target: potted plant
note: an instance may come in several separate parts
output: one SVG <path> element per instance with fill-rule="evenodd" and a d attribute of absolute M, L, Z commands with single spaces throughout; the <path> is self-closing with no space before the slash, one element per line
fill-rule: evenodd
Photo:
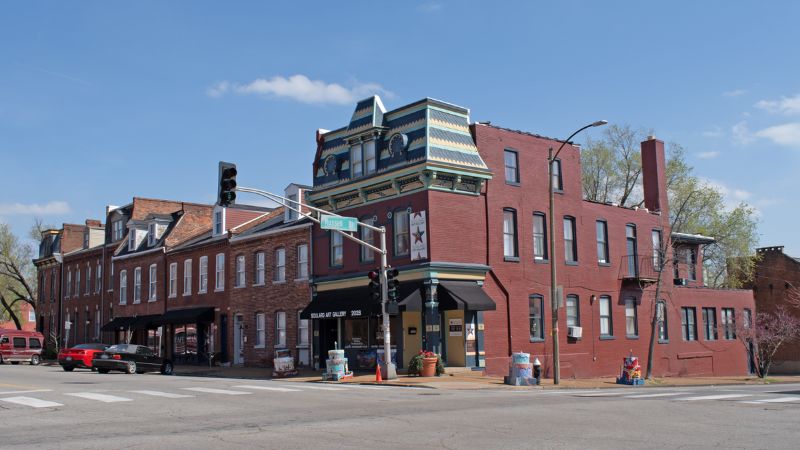
<path fill-rule="evenodd" d="M 418 354 L 411 358 L 408 367 L 408 374 L 424 377 L 438 376 L 444 374 L 444 367 L 440 357 L 436 354 L 430 351 L 420 350 Z"/>

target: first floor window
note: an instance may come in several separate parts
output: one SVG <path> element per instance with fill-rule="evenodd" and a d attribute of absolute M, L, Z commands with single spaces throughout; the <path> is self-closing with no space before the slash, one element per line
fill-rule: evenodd
<path fill-rule="evenodd" d="M 579 300 L 578 296 L 574 295 L 568 295 L 566 299 L 566 312 L 567 326 L 580 326 L 579 304 Z"/>
<path fill-rule="evenodd" d="M 265 314 L 259 312 L 256 316 L 256 338 L 255 347 L 263 348 L 265 345 Z"/>
<path fill-rule="evenodd" d="M 309 346 L 309 337 L 308 333 L 309 319 L 302 319 L 300 316 L 301 312 L 298 310 L 298 335 L 297 346 Z"/>
<path fill-rule="evenodd" d="M 286 313 L 281 311 L 276 313 L 276 337 L 275 335 L 276 343 L 276 347 L 286 347 Z"/>
<path fill-rule="evenodd" d="M 733 308 L 722 308 L 722 323 L 724 331 L 724 338 L 727 340 L 731 340 L 736 338 L 735 327 L 735 314 Z"/>
<path fill-rule="evenodd" d="M 657 303 L 657 309 L 658 331 L 658 337 L 659 341 L 667 341 L 669 337 L 668 334 L 668 328 L 667 315 L 666 302 L 662 300 Z"/>
<path fill-rule="evenodd" d="M 631 337 L 638 336 L 637 306 L 636 298 L 629 298 L 625 300 L 626 324 L 626 335 Z"/>
<path fill-rule="evenodd" d="M 694 307 L 681 307 L 681 314 L 682 336 L 684 341 L 696 341 L 696 311 Z"/>
<path fill-rule="evenodd" d="M 544 318 L 543 314 L 544 310 L 544 300 L 542 296 L 538 295 L 534 295 L 529 298 L 529 313 L 530 335 L 530 341 L 544 340 Z"/>
<path fill-rule="evenodd" d="M 702 309 L 702 315 L 705 339 L 709 341 L 716 340 L 718 336 L 717 335 L 717 329 L 716 308 L 710 308 L 706 307 Z"/>
<path fill-rule="evenodd" d="M 613 336 L 612 318 L 611 309 L 611 298 L 607 296 L 602 296 L 599 298 L 600 322 L 600 332 L 601 336 Z"/>

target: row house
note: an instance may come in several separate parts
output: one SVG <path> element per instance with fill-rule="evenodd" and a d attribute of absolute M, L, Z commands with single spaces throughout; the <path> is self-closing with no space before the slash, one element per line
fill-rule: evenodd
<path fill-rule="evenodd" d="M 64 273 L 64 284 L 62 310 L 64 344 L 87 342 L 99 342 L 101 338 L 101 327 L 103 323 L 103 318 L 101 312 L 101 305 L 104 245 L 104 225 L 98 220 L 85 220 L 85 226 L 64 225 L 65 229 L 72 228 L 75 235 L 81 237 L 81 245 L 78 249 L 62 254 L 62 265 Z"/>
<path fill-rule="evenodd" d="M 387 112 L 377 96 L 359 102 L 347 126 L 331 131 L 319 130 L 314 165 L 314 186 L 307 199 L 314 206 L 387 228 L 388 263 L 400 271 L 399 301 L 390 321 L 392 348 L 400 367 L 421 348 L 439 352 L 450 366 L 470 367 L 498 375 L 507 372 L 511 352 L 524 351 L 538 356 L 550 374 L 552 339 L 549 265 L 555 260 L 562 297 L 558 317 L 562 375 L 570 378 L 615 375 L 622 358 L 630 352 L 646 357 L 651 317 L 658 311 L 655 370 L 658 375 L 715 374 L 743 374 L 748 368 L 744 347 L 733 338 L 733 323 L 753 313 L 752 292 L 708 289 L 702 281 L 702 246 L 713 242 L 712 238 L 670 232 L 663 143 L 653 138 L 642 143 L 644 208 L 625 208 L 586 201 L 582 198 L 580 148 L 567 142 L 554 166 L 556 248 L 549 249 L 547 148 L 561 146 L 562 141 L 482 123 L 470 124 L 468 109 L 428 98 Z M 383 345 L 379 305 L 370 299 L 367 272 L 377 267 L 375 255 L 335 233 L 313 227 L 313 300 L 302 316 L 312 320 L 316 362 L 320 363 L 327 351 L 337 345 L 344 348 L 353 368 L 372 368 Z M 361 238 L 376 243 L 374 233 L 361 230 Z M 654 299 L 655 285 L 661 280 L 661 297 Z M 696 330 L 703 325 L 702 339 Z"/>

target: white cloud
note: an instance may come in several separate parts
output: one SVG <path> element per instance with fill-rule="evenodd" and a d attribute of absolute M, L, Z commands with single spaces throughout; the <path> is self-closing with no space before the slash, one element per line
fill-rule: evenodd
<path fill-rule="evenodd" d="M 734 90 L 723 92 L 722 96 L 729 97 L 737 97 L 746 94 L 748 91 L 744 89 L 734 89 Z"/>
<path fill-rule="evenodd" d="M 261 78 L 245 84 L 235 84 L 224 81 L 207 88 L 207 95 L 214 97 L 219 97 L 229 92 L 233 92 L 244 95 L 251 94 L 291 99 L 305 103 L 316 104 L 351 104 L 363 98 L 376 94 L 381 94 L 389 98 L 394 97 L 392 93 L 376 83 L 355 83 L 349 88 L 336 83 L 330 83 L 320 80 L 312 80 L 300 73 L 289 77 L 275 76 L 269 79 Z"/>
<path fill-rule="evenodd" d="M 742 145 L 748 144 L 754 140 L 746 121 L 742 121 L 732 126 L 731 131 L 734 141 Z"/>
<path fill-rule="evenodd" d="M 436 2 L 429 2 L 420 5 L 416 8 L 419 10 L 428 13 L 436 12 L 442 10 L 444 6 L 440 3 Z"/>
<path fill-rule="evenodd" d="M 52 201 L 45 204 L 36 204 L 8 203 L 0 203 L 0 214 L 7 215 L 47 215 L 66 214 L 71 211 L 67 202 L 61 201 Z"/>
<path fill-rule="evenodd" d="M 729 210 L 733 210 L 743 202 L 753 205 L 753 194 L 745 189 L 733 188 L 717 180 L 700 178 L 702 182 L 718 191 L 722 194 L 725 208 Z"/>
<path fill-rule="evenodd" d="M 717 157 L 721 155 L 721 151 L 708 151 L 706 152 L 701 152 L 696 154 L 697 157 L 701 159 L 712 159 Z"/>
<path fill-rule="evenodd" d="M 702 136 L 708 138 L 719 138 L 725 135 L 721 128 L 717 126 L 718 127 L 714 127 L 714 130 L 710 130 L 702 132 Z"/>
<path fill-rule="evenodd" d="M 772 113 L 795 114 L 800 114 L 800 94 L 793 97 L 783 97 L 779 100 L 762 100 L 756 103 L 754 106 Z"/>
<path fill-rule="evenodd" d="M 779 125 L 766 128 L 755 133 L 756 136 L 769 139 L 778 144 L 781 145 L 800 148 L 800 123 L 786 123 L 788 124 Z"/>

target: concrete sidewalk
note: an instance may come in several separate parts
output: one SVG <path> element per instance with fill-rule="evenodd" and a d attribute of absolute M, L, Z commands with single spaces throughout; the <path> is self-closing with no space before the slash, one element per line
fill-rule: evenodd
<path fill-rule="evenodd" d="M 503 377 L 484 376 L 481 372 L 466 371 L 450 373 L 437 377 L 425 378 L 400 374 L 396 380 L 384 381 L 382 385 L 408 386 L 446 390 L 502 389 L 506 390 L 557 389 L 597 389 L 619 387 L 613 377 L 586 379 L 562 379 L 558 386 L 554 385 L 552 379 L 543 379 L 541 386 L 510 386 L 503 384 Z M 752 376 L 730 377 L 674 377 L 658 378 L 647 381 L 646 385 L 632 388 L 724 385 L 791 383 L 800 383 L 800 376 L 790 376 L 776 375 L 764 380 Z M 175 375 L 210 377 L 220 377 L 250 379 L 272 379 L 272 370 L 267 368 L 245 367 L 176 366 Z M 279 379 L 288 382 L 310 382 L 321 383 L 321 371 L 300 370 L 298 376 Z M 341 382 L 341 384 L 375 384 L 375 374 L 357 374 L 353 377 Z"/>

